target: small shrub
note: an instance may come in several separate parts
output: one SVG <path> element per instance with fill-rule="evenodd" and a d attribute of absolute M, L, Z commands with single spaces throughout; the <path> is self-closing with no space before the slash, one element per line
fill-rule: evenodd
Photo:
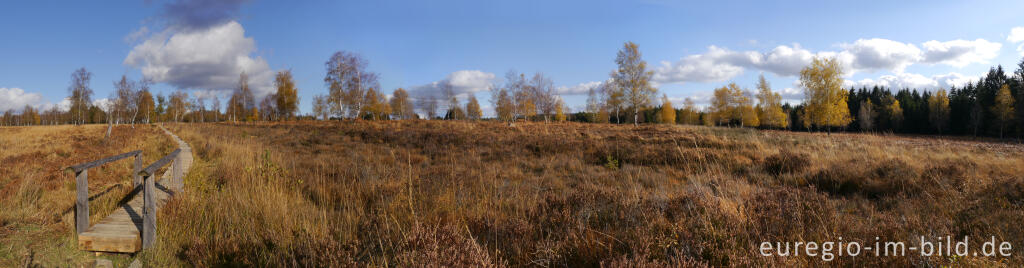
<path fill-rule="evenodd" d="M 763 160 L 762 166 L 765 171 L 773 175 L 778 176 L 784 174 L 799 173 L 806 169 L 809 165 L 809 156 L 805 153 L 798 153 L 787 150 L 782 151 Z"/>
<path fill-rule="evenodd" d="M 616 170 L 620 167 L 619 161 L 612 156 L 611 155 L 607 155 L 605 159 L 605 161 L 604 166 L 609 169 Z"/>
<path fill-rule="evenodd" d="M 889 196 L 893 196 L 902 194 L 912 196 L 922 191 L 922 186 L 918 181 L 920 176 L 915 169 L 902 160 L 895 159 L 893 160 L 885 161 L 880 165 L 873 167 L 857 163 L 849 163 L 836 165 L 818 172 L 809 179 L 808 183 L 825 192 L 836 195 L 859 195 L 864 197 L 876 199 Z"/>
<path fill-rule="evenodd" d="M 503 265 L 498 264 L 489 256 L 487 251 L 472 239 L 466 236 L 467 229 L 462 229 L 451 225 L 433 226 L 415 225 L 407 238 L 399 248 L 397 267 L 502 267 Z"/>

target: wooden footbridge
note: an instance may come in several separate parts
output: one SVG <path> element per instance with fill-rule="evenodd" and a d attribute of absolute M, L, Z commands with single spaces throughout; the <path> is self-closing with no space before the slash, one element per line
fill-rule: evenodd
<path fill-rule="evenodd" d="M 161 126 L 160 128 L 178 144 L 178 149 L 147 166 L 142 165 L 142 151 L 135 151 L 69 167 L 66 170 L 74 173 L 76 178 L 77 198 L 75 208 L 75 223 L 79 249 L 87 251 L 102 252 L 133 253 L 152 246 L 156 238 L 156 212 L 168 201 L 184 189 L 183 180 L 184 174 L 192 164 L 192 151 L 188 144 Z M 134 156 L 133 187 L 131 199 L 105 218 L 93 225 L 89 223 L 88 184 L 88 169 L 94 167 Z M 158 172 L 162 167 L 171 164 L 163 173 Z"/>

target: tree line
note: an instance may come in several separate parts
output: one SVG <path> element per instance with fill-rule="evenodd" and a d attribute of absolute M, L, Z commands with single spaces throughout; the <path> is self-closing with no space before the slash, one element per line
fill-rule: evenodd
<path fill-rule="evenodd" d="M 436 84 L 436 91 L 421 91 L 416 97 L 404 88 L 396 88 L 388 98 L 381 88 L 378 74 L 368 70 L 368 61 L 354 53 L 340 51 L 333 54 L 325 64 L 325 84 L 328 93 L 313 96 L 312 113 L 306 116 L 296 116 L 298 101 L 296 87 L 290 71 L 278 72 L 275 78 L 276 93 L 268 95 L 260 101 L 256 99 L 245 73 L 240 74 L 239 82 L 222 109 L 218 95 L 196 94 L 192 96 L 180 89 L 166 96 L 159 94 L 154 96 L 150 91 L 151 81 L 133 81 L 124 76 L 114 83 L 115 91 L 105 104 L 93 103 L 93 91 L 90 85 L 92 74 L 84 68 L 74 71 L 68 91 L 70 106 L 66 112 L 54 106 L 43 113 L 28 105 L 20 111 L 8 110 L 0 119 L 0 125 L 72 124 L 103 123 L 110 124 L 164 122 L 238 122 L 276 120 L 298 118 L 326 120 L 331 119 L 354 119 L 377 120 L 406 119 L 428 119 L 461 120 L 483 120 L 483 112 L 479 101 L 472 92 L 459 92 L 450 81 L 444 80 Z M 495 110 L 495 119 L 510 122 L 518 120 L 551 121 L 567 121 L 571 114 L 550 77 L 538 72 L 531 76 L 510 70 L 503 84 L 490 85 L 491 103 Z M 611 102 L 617 122 L 625 122 L 642 123 L 656 89 L 649 82 L 654 73 L 648 69 L 636 44 L 628 41 L 618 53 L 615 61 L 619 67 L 610 74 L 610 82 L 605 85 L 612 93 Z"/>
<path fill-rule="evenodd" d="M 539 71 L 531 76 L 514 71 L 507 72 L 503 83 L 490 85 L 490 101 L 495 113 L 493 120 L 509 122 L 519 120 L 548 121 L 572 121 L 621 124 L 662 123 L 783 129 L 802 131 L 850 131 L 1014 137 L 1024 136 L 1024 96 L 1024 59 L 1013 74 L 1006 74 L 1001 66 L 994 67 L 978 81 L 946 90 L 893 89 L 879 86 L 843 89 L 843 69 L 835 58 L 814 58 L 810 64 L 801 70 L 799 79 L 805 98 L 798 104 L 782 103 L 782 99 L 761 74 L 753 91 L 731 83 L 715 89 L 707 106 L 700 108 L 688 97 L 678 109 L 665 94 L 656 100 L 658 90 L 651 83 L 652 75 L 636 43 L 626 42 L 615 56 L 616 68 L 610 72 L 608 80 L 589 91 L 584 110 L 572 113 L 559 95 L 552 79 Z M 358 119 L 373 120 L 418 119 L 474 120 L 484 119 L 480 103 L 472 92 L 459 92 L 448 79 L 437 83 L 434 91 L 411 92 L 403 88 L 394 89 L 389 98 L 381 88 L 378 74 L 368 70 L 368 61 L 355 53 L 340 51 L 333 54 L 325 64 L 324 82 L 327 93 L 314 96 L 311 115 L 297 116 L 298 104 L 297 89 L 290 70 L 278 72 L 273 80 L 276 91 L 259 100 L 255 98 L 246 74 L 240 74 L 238 83 L 222 110 L 219 96 L 193 95 L 179 89 L 167 96 L 151 94 L 149 80 L 133 81 L 124 76 L 114 83 L 114 91 L 103 108 L 92 103 L 91 74 L 84 68 L 73 71 L 69 92 L 70 109 L 63 111 L 55 107 L 43 111 L 27 106 L 20 111 L 6 110 L 0 120 L 3 125 L 76 124 L 94 123 L 129 124 L 162 121 L 179 122 L 256 121 L 304 119 Z"/>
<path fill-rule="evenodd" d="M 803 102 L 796 105 L 781 102 L 781 95 L 773 90 L 762 74 L 759 78 L 754 92 L 733 83 L 715 89 L 708 105 L 703 108 L 697 107 L 692 99 L 686 98 L 682 108 L 674 109 L 667 96 L 663 97 L 660 106 L 646 108 L 638 119 L 646 122 L 784 129 L 799 131 L 850 131 L 919 134 L 963 135 L 999 137 L 1024 137 L 1024 104 L 1024 59 L 1013 74 L 1007 74 L 1001 66 L 992 67 L 986 75 L 977 81 L 960 86 L 932 91 L 905 88 L 896 90 L 880 86 L 843 88 L 843 70 L 835 58 L 816 58 L 800 72 L 800 84 L 805 92 Z M 616 91 L 604 87 L 590 91 L 585 110 L 571 115 L 571 121 L 621 123 L 616 111 L 619 104 Z"/>
<path fill-rule="evenodd" d="M 483 120 L 483 112 L 479 101 L 472 92 L 459 93 L 450 80 L 442 80 L 435 85 L 434 91 L 428 90 L 421 91 L 415 96 L 403 88 L 394 89 L 390 97 L 386 100 L 379 83 L 377 74 L 367 70 L 368 62 L 360 56 L 349 52 L 341 51 L 336 53 L 325 63 L 326 73 L 324 80 L 328 93 L 314 96 L 312 117 L 323 120 L 334 119 L 361 119 L 374 120 L 407 119 L 424 119 L 465 120 Z M 518 119 L 533 119 L 547 121 L 565 121 L 568 113 L 563 101 L 557 93 L 553 81 L 542 73 L 537 73 L 529 78 L 524 74 L 513 71 L 508 71 L 504 85 L 491 85 L 491 102 L 496 112 L 496 120 L 511 121 Z"/>
<path fill-rule="evenodd" d="M 220 97 L 215 94 L 195 94 L 191 95 L 180 89 L 166 96 L 162 94 L 153 95 L 150 88 L 153 82 L 145 79 L 135 81 L 124 76 L 113 84 L 113 91 L 104 103 L 94 103 L 91 82 L 93 74 L 85 68 L 79 68 L 72 73 L 67 99 L 69 103 L 67 110 L 63 110 L 55 105 L 45 110 L 40 110 L 28 105 L 19 111 L 11 109 L 4 112 L 0 119 L 0 125 L 16 126 L 70 124 L 90 124 L 103 123 L 111 125 L 160 122 L 207 122 L 230 121 L 285 120 L 296 118 L 299 101 L 295 84 L 290 71 L 281 71 L 276 74 L 274 85 L 277 91 L 264 97 L 257 103 L 245 73 L 240 74 L 238 85 L 233 91 L 222 112 Z"/>

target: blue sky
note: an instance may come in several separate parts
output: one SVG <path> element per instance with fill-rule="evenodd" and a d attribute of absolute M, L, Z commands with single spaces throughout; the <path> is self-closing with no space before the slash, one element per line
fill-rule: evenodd
<path fill-rule="evenodd" d="M 107 98 L 113 90 L 112 82 L 125 75 L 134 80 L 146 76 L 159 82 L 154 90 L 165 95 L 180 87 L 194 94 L 227 96 L 240 71 L 249 72 L 258 93 L 270 92 L 272 73 L 290 68 L 298 83 L 302 113 L 310 113 L 312 96 L 328 92 L 323 84 L 324 62 L 337 50 L 356 52 L 368 60 L 370 70 L 379 73 L 385 93 L 401 86 L 426 95 L 434 91 L 436 82 L 449 79 L 461 93 L 475 94 L 486 104 L 488 83 L 499 83 L 508 69 L 531 74 L 539 71 L 552 78 L 573 110 L 581 109 L 587 88 L 606 80 L 614 65 L 614 55 L 626 40 L 636 42 L 654 72 L 660 92 L 679 102 L 687 96 L 704 103 L 712 89 L 732 81 L 751 89 L 758 74 L 764 73 L 777 91 L 782 91 L 785 99 L 796 102 L 801 98 L 794 72 L 813 56 L 837 56 L 848 70 L 848 85 L 882 85 L 931 89 L 969 82 L 997 63 L 1014 70 L 1022 55 L 1019 45 L 1024 41 L 1024 28 L 1012 35 L 1013 28 L 1024 26 L 1019 14 L 1024 2 L 1007 1 L 944 3 L 940 1 L 788 1 L 781 3 L 730 1 L 378 1 L 204 1 L 198 0 L 104 1 L 102 5 L 80 1 L 6 1 L 0 4 L 0 37 L 0 110 L 30 105 L 42 107 L 58 104 L 66 97 L 71 72 L 81 66 L 93 72 L 94 99 Z"/>

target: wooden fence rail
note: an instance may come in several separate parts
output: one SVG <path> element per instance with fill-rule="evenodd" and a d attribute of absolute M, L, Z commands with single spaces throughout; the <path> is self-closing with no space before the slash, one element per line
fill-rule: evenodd
<path fill-rule="evenodd" d="M 76 178 L 76 188 L 75 223 L 76 233 L 80 234 L 86 231 L 90 227 L 89 219 L 88 174 L 88 169 L 102 165 L 111 162 L 134 156 L 135 158 L 133 171 L 133 189 L 139 186 L 142 182 L 139 172 L 142 166 L 142 151 L 138 150 L 93 161 L 67 167 L 65 171 L 74 173 Z"/>

